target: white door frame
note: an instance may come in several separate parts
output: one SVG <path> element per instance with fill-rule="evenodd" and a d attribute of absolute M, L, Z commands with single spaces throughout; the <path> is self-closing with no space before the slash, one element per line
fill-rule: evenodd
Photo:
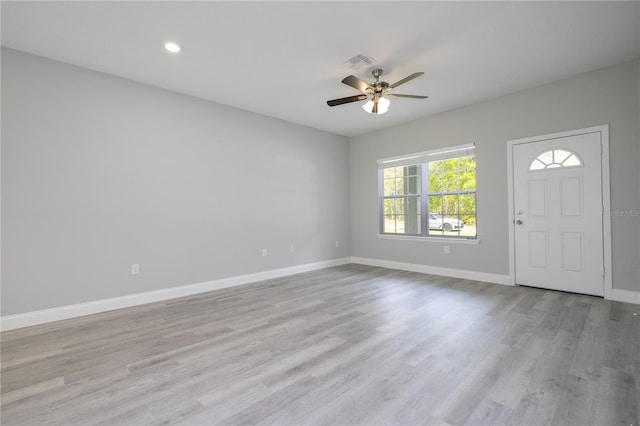
<path fill-rule="evenodd" d="M 604 299 L 612 299 L 612 266 L 611 243 L 611 216 L 605 212 L 611 212 L 610 199 L 610 179 L 609 156 L 609 125 L 604 125 L 550 134 L 512 140 L 507 141 L 508 202 L 509 210 L 508 214 L 509 244 L 509 284 L 516 285 L 515 278 L 515 235 L 514 222 L 515 218 L 514 211 L 513 153 L 513 145 L 535 142 L 599 132 L 601 136 L 602 153 L 601 160 L 602 199 L 603 205 L 602 223 L 603 235 L 603 263 L 605 271 L 604 282 Z"/>

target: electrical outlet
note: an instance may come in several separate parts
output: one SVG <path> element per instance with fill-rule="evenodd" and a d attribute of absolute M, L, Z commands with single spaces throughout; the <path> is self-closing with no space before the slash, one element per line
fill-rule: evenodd
<path fill-rule="evenodd" d="M 132 264 L 131 267 L 131 274 L 133 275 L 135 275 L 139 274 L 139 270 L 140 266 L 139 264 Z"/>
<path fill-rule="evenodd" d="M 444 252 L 445 254 L 449 254 L 450 252 L 450 247 L 447 245 L 445 245 L 444 248 Z"/>
<path fill-rule="evenodd" d="M 294 253 L 295 249 L 294 245 L 292 243 L 290 246 L 289 252 L 290 250 L 290 253 Z"/>
<path fill-rule="evenodd" d="M 262 249 L 262 256 L 265 257 L 267 256 L 267 249 Z"/>
<path fill-rule="evenodd" d="M 337 239 L 335 242 L 335 247 L 338 248 L 339 246 L 339 242 Z"/>

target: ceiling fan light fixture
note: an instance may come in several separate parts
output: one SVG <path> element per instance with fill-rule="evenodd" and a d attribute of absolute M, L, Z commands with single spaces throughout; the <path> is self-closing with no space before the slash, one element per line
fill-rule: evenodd
<path fill-rule="evenodd" d="M 378 101 L 378 113 L 381 114 L 385 113 L 389 110 L 390 102 L 386 97 L 380 97 Z"/>
<path fill-rule="evenodd" d="M 390 102 L 387 98 L 381 96 L 378 99 L 378 106 L 376 114 L 384 114 L 389 110 Z M 375 100 L 371 99 L 363 105 L 363 109 L 368 113 L 372 114 L 374 107 L 374 101 Z"/>
<path fill-rule="evenodd" d="M 164 45 L 165 49 L 169 52 L 174 53 L 179 53 L 181 50 L 181 48 L 177 43 L 173 42 L 166 42 Z"/>

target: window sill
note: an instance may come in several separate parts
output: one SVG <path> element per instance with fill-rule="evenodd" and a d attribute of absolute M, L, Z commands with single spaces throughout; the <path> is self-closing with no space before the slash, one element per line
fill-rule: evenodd
<path fill-rule="evenodd" d="M 410 241 L 429 242 L 438 242 L 442 243 L 444 242 L 454 244 L 470 244 L 475 245 L 480 244 L 480 240 L 476 238 L 477 239 L 471 239 L 452 237 L 444 237 L 422 236 L 399 235 L 377 234 L 377 239 L 398 240 Z"/>

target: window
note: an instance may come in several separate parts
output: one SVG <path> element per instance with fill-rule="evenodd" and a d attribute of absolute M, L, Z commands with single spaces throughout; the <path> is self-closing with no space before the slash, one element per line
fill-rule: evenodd
<path fill-rule="evenodd" d="M 550 168 L 569 167 L 578 167 L 582 165 L 580 158 L 574 153 L 560 149 L 556 149 L 554 150 L 550 150 L 543 153 L 536 157 L 532 162 L 529 168 L 530 171 L 542 170 Z"/>
<path fill-rule="evenodd" d="M 432 236 L 476 239 L 476 167 L 474 151 L 474 145 L 465 145 L 436 151 L 432 151 L 380 160 L 378 162 L 379 174 L 380 222 L 381 234 L 392 235 Z"/>
<path fill-rule="evenodd" d="M 408 165 L 406 166 L 392 167 L 383 169 L 383 187 L 384 199 L 383 203 L 384 211 L 384 233 L 415 234 L 421 234 L 421 165 Z"/>

